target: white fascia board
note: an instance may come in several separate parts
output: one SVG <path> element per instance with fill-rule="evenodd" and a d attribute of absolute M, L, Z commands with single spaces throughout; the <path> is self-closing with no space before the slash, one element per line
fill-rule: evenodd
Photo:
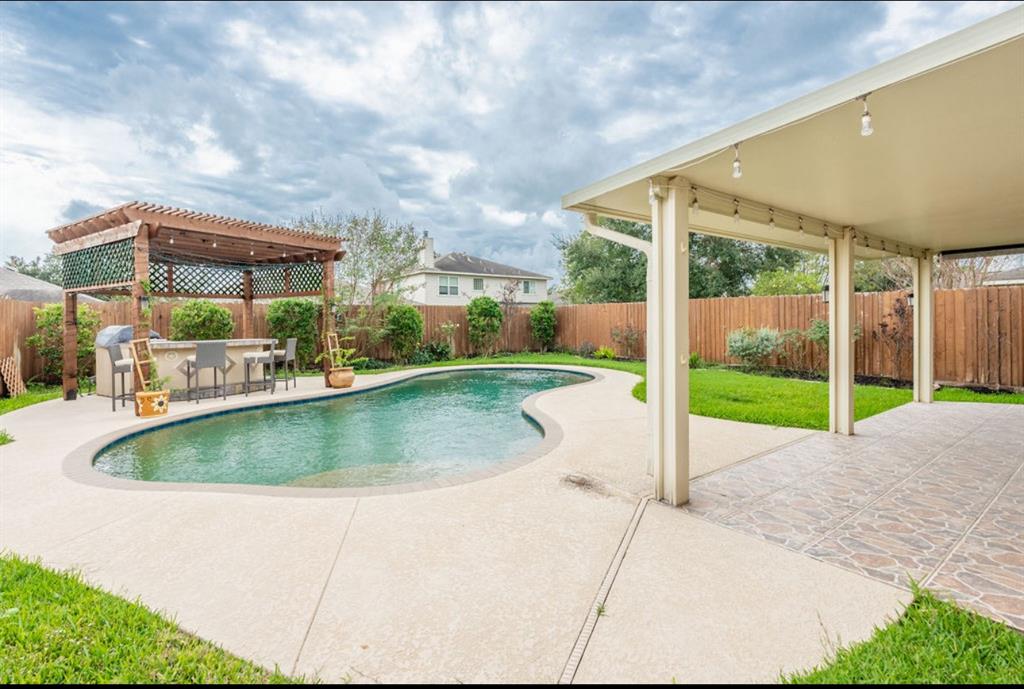
<path fill-rule="evenodd" d="M 437 275 L 446 275 L 467 276 L 481 278 L 498 278 L 528 280 L 548 280 L 553 279 L 549 276 L 537 275 L 513 275 L 451 271 L 434 268 L 427 270 L 421 270 L 414 273 L 410 273 L 407 277 L 418 275 L 432 274 Z"/>
<path fill-rule="evenodd" d="M 924 74 L 1024 35 L 1024 4 L 953 34 L 913 50 L 876 66 L 729 127 L 563 196 L 562 209 L 583 210 L 582 205 L 606 193 L 648 178 L 683 169 L 736 144 L 794 124 L 852 101 L 866 94 Z"/>

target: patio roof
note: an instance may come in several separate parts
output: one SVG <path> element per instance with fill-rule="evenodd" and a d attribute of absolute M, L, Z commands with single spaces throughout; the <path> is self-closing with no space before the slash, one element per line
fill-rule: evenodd
<path fill-rule="evenodd" d="M 561 203 L 565 209 L 650 222 L 649 181 L 679 179 L 691 186 L 701 212 L 691 219 L 691 230 L 822 251 L 828 249 L 825 227 L 856 227 L 859 257 L 926 249 L 933 252 L 1024 245 L 1024 7 L 1019 7 L 757 116 L 693 142 L 564 196 Z M 874 134 L 862 137 L 860 124 L 865 94 L 873 117 Z M 739 144 L 742 178 L 732 178 L 733 146 Z M 769 208 L 775 209 L 775 228 L 768 228 Z M 804 216 L 806 232 L 798 232 L 798 216 Z M 738 200 L 741 222 L 731 221 Z"/>
<path fill-rule="evenodd" d="M 208 263 L 300 263 L 325 259 L 329 254 L 340 260 L 340 238 L 297 231 L 289 228 L 140 201 L 133 201 L 100 212 L 92 216 L 48 230 L 47 234 L 57 245 L 55 251 L 58 255 L 110 242 L 117 235 L 132 232 L 126 227 L 135 221 L 150 226 L 150 250 L 163 255 L 184 258 L 199 258 Z"/>

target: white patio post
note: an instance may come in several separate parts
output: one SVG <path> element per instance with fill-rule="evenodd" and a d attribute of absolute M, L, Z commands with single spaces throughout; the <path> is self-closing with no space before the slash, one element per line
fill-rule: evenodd
<path fill-rule="evenodd" d="M 854 287 L 853 278 L 855 234 L 853 228 L 845 228 L 840 235 L 829 238 L 829 266 L 830 282 L 829 319 L 829 431 L 851 436 L 854 432 Z"/>
<path fill-rule="evenodd" d="M 652 225 L 652 289 L 648 294 L 648 345 L 647 400 L 653 453 L 655 460 L 655 497 L 672 505 L 682 505 L 689 500 L 689 413 L 688 270 L 689 184 L 682 180 L 653 179 L 651 183 Z"/>
<path fill-rule="evenodd" d="M 933 353 L 933 308 L 932 255 L 928 253 L 912 260 L 914 305 L 913 310 L 913 398 L 915 402 L 929 403 L 933 401 L 934 374 Z"/>

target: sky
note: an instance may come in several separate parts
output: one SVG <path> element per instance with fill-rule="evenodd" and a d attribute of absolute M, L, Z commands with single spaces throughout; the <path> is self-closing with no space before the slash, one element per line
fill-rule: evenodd
<path fill-rule="evenodd" d="M 560 211 L 561 195 L 1020 4 L 1016 2 L 774 3 L 412 3 L 231 3 L 4 3 L 0 4 L 0 257 L 41 255 L 50 245 L 44 230 L 130 200 L 142 200 L 282 225 L 314 210 L 345 213 L 379 209 L 391 218 L 430 232 L 438 252 L 460 251 L 557 277 L 560 269 L 551 237 L 579 230 L 578 216 Z"/>

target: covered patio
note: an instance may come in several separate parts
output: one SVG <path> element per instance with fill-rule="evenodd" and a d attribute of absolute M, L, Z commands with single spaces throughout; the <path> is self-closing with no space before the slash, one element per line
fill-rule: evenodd
<path fill-rule="evenodd" d="M 564 196 L 562 207 L 583 214 L 591 233 L 641 249 L 648 255 L 648 387 L 649 469 L 654 477 L 654 496 L 672 505 L 686 504 L 690 497 L 688 278 L 687 233 L 694 232 L 826 253 L 829 258 L 829 424 L 831 433 L 854 435 L 854 260 L 901 256 L 912 260 L 914 286 L 913 331 L 914 402 L 930 405 L 934 386 L 932 351 L 932 272 L 935 259 L 1024 251 L 1024 52 L 1024 8 L 1017 8 Z M 645 242 L 596 226 L 600 216 L 651 223 L 652 242 Z"/>
<path fill-rule="evenodd" d="M 242 300 L 242 338 L 253 337 L 253 300 L 308 296 L 323 296 L 325 314 L 329 314 L 328 301 L 333 294 L 334 262 L 344 257 L 340 238 L 311 234 L 282 227 L 138 201 L 132 201 L 46 232 L 55 245 L 54 253 L 62 258 L 64 297 L 64 343 L 63 394 L 65 401 L 77 398 L 78 378 L 76 354 L 78 296 L 83 294 L 128 295 L 131 300 L 131 324 L 136 339 L 150 336 L 146 315 L 150 297 L 189 297 Z M 333 318 L 324 318 L 323 332 L 333 331 Z M 139 367 L 134 368 L 134 390 L 140 390 Z"/>

